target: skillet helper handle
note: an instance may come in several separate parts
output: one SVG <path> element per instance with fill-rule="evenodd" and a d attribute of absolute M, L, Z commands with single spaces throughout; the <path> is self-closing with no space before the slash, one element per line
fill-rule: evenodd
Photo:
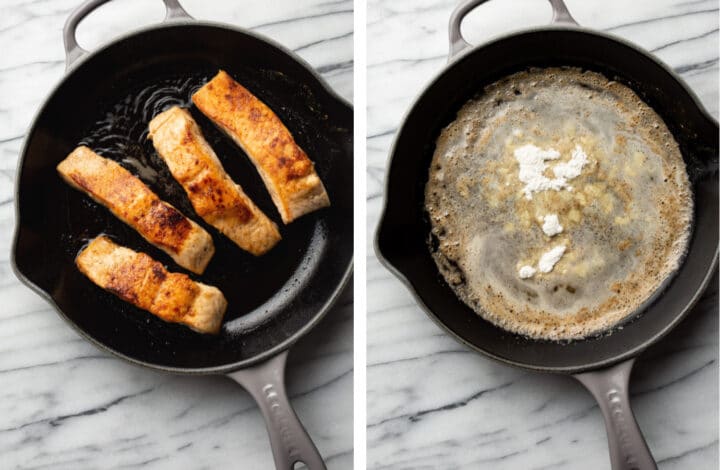
<path fill-rule="evenodd" d="M 63 36 L 66 59 L 66 70 L 69 70 L 73 63 L 89 52 L 84 49 L 77 43 L 76 36 L 77 27 L 82 20 L 89 14 L 111 0 L 86 0 L 70 14 L 64 25 L 63 32 Z M 194 20 L 182 7 L 177 0 L 162 0 L 166 8 L 166 15 L 163 22 L 175 19 Z"/>
<path fill-rule="evenodd" d="M 311 470 L 327 470 L 322 457 L 293 410 L 287 395 L 284 381 L 285 369 L 288 352 L 284 351 L 271 359 L 258 365 L 233 372 L 227 375 L 237 382 L 251 394 L 258 404 L 265 420 L 270 441 L 275 464 L 277 470 L 293 470 L 296 463 L 302 462 Z"/>
<path fill-rule="evenodd" d="M 448 58 L 448 62 L 464 50 L 472 46 L 462 37 L 461 26 L 462 22 L 465 16 L 477 7 L 485 3 L 490 0 L 462 0 L 457 6 L 451 15 L 449 22 L 449 43 L 450 45 Z M 553 13 L 551 24 L 563 24 L 578 25 L 567 8 L 563 0 L 548 0 L 551 5 Z"/>
<path fill-rule="evenodd" d="M 634 358 L 603 370 L 577 374 L 573 376 L 588 389 L 597 401 L 604 417 L 608 439 L 612 470 L 656 470 L 657 466 L 644 439 L 631 409 L 628 390 L 629 380 L 634 362 Z"/>

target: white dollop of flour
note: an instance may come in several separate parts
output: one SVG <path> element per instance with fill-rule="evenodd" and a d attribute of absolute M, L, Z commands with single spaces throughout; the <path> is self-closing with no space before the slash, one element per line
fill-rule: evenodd
<path fill-rule="evenodd" d="M 552 271 L 554 267 L 562 257 L 566 250 L 566 245 L 558 245 L 543 254 L 538 262 L 537 269 L 532 266 L 526 265 L 519 268 L 518 275 L 521 279 L 527 279 L 532 277 L 539 271 L 543 273 L 548 273 Z"/>
<path fill-rule="evenodd" d="M 539 191 L 551 189 L 560 190 L 564 182 L 557 179 L 552 179 L 548 178 L 543 174 L 547 167 L 546 161 L 560 158 L 560 153 L 554 149 L 544 150 L 532 144 L 528 144 L 517 148 L 514 152 L 514 156 L 519 164 L 519 172 L 518 176 L 521 182 L 525 183 L 523 190 L 527 199 L 532 199 L 532 193 Z"/>
<path fill-rule="evenodd" d="M 583 168 L 588 162 L 588 157 L 580 145 L 577 144 L 571 155 L 571 159 L 566 163 L 558 163 L 553 168 L 553 172 L 557 178 L 563 179 L 566 181 L 575 178 L 581 174 Z"/>
<path fill-rule="evenodd" d="M 563 228 L 559 222 L 558 216 L 555 214 L 551 214 L 544 216 L 544 222 L 542 228 L 543 232 L 547 235 L 551 237 L 560 233 L 563 231 Z"/>
<path fill-rule="evenodd" d="M 559 261 L 567 249 L 565 245 L 558 245 L 543 254 L 540 259 L 538 263 L 538 268 L 540 272 L 545 273 L 552 271 L 554 267 Z"/>
<path fill-rule="evenodd" d="M 520 278 L 522 279 L 526 279 L 531 277 L 536 273 L 536 269 L 531 266 L 527 265 L 525 265 L 520 268 L 518 272 Z"/>
<path fill-rule="evenodd" d="M 568 184 L 568 180 L 578 177 L 588 160 L 587 154 L 577 144 L 568 162 L 557 163 L 552 169 L 556 178 L 549 178 L 543 174 L 548 166 L 547 161 L 560 159 L 561 154 L 556 149 L 543 149 L 531 144 L 527 144 L 515 149 L 514 156 L 519 164 L 519 180 L 525 184 L 523 189 L 526 199 L 532 199 L 532 193 L 541 191 L 550 190 L 572 189 Z"/>

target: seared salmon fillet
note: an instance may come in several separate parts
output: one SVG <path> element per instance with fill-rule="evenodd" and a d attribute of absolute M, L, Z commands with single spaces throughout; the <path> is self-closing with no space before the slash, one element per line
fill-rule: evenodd
<path fill-rule="evenodd" d="M 67 183 L 86 194 L 109 209 L 114 215 L 134 229 L 149 242 L 164 251 L 179 265 L 195 273 L 202 274 L 214 253 L 214 246 L 211 236 L 200 226 L 187 218 L 173 206 L 163 201 L 139 179 L 117 163 L 109 159 L 103 158 L 85 146 L 80 146 L 68 155 L 57 167 L 58 172 Z"/>
<path fill-rule="evenodd" d="M 322 182 L 314 169 L 314 165 L 307 155 L 296 143 L 290 132 L 272 110 L 224 71 L 220 71 L 216 76 L 193 95 L 192 100 L 199 110 L 209 118 L 242 148 L 253 163 L 263 180 L 283 220 L 286 224 L 305 214 L 330 205 L 330 200 Z"/>
<path fill-rule="evenodd" d="M 163 265 L 149 256 L 118 245 L 105 236 L 99 236 L 91 241 L 79 254 L 76 259 L 77 268 L 94 283 L 124 300 L 155 315 L 165 321 L 184 324 L 196 331 L 203 333 L 218 333 L 227 307 L 227 301 L 219 289 L 194 281 L 184 274 L 168 272 Z"/>
<path fill-rule="evenodd" d="M 149 125 L 149 135 L 158 153 L 166 163 L 174 178 L 182 185 L 196 212 L 208 223 L 216 228 L 243 249 L 257 256 L 266 253 L 281 239 L 277 226 L 260 210 L 244 192 L 242 188 L 229 177 L 215 153 L 203 136 L 197 124 L 187 110 L 175 106 L 155 116 Z"/>

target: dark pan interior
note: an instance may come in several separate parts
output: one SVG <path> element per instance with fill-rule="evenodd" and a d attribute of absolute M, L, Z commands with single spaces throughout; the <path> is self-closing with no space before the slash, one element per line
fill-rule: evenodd
<path fill-rule="evenodd" d="M 408 285 L 431 317 L 461 341 L 483 353 L 512 364 L 533 369 L 574 372 L 612 363 L 637 353 L 663 335 L 682 317 L 701 289 L 717 258 L 718 236 L 718 124 L 699 109 L 692 97 L 670 72 L 634 47 L 596 34 L 576 30 L 556 29 L 532 31 L 504 38 L 476 49 L 449 66 L 423 93 L 409 114 L 397 137 L 387 178 L 386 207 L 377 233 L 376 246 L 379 256 Z M 590 69 L 627 84 L 661 115 L 679 143 L 693 184 L 695 207 L 694 229 L 688 253 L 682 267 L 646 307 L 613 331 L 580 341 L 565 343 L 533 340 L 507 332 L 483 320 L 455 296 L 438 271 L 426 244 L 429 226 L 423 207 L 424 190 L 435 141 L 441 129 L 452 121 L 461 105 L 485 86 L 503 76 L 533 66 L 569 66 Z"/>
<path fill-rule="evenodd" d="M 215 26 L 193 24 L 168 26 L 133 35 L 107 47 L 72 71 L 49 99 L 29 135 L 18 180 L 18 229 L 13 259 L 20 274 L 50 296 L 68 320 L 96 342 L 134 360 L 158 367 L 196 369 L 237 366 L 289 341 L 326 310 L 349 271 L 352 260 L 352 109 L 329 93 L 313 74 L 285 52 L 251 35 Z M 257 258 L 241 250 L 195 214 L 182 188 L 175 182 L 147 139 L 147 124 L 155 114 L 174 104 L 190 106 L 190 95 L 222 67 L 273 109 L 287 126 L 300 146 L 308 153 L 327 189 L 333 206 L 305 216 L 287 226 L 283 224 L 255 168 L 241 150 L 215 128 L 196 108 L 190 109 L 229 174 L 279 227 L 283 240 L 267 255 Z M 220 288 L 230 302 L 220 336 L 196 334 L 184 326 L 166 323 L 120 300 L 91 283 L 74 267 L 74 257 L 85 242 L 103 232 L 121 244 L 147 253 L 176 272 L 187 272 L 85 195 L 68 187 L 58 176 L 54 167 L 79 143 L 86 144 L 105 157 L 115 159 L 146 182 L 159 196 L 205 227 L 213 236 L 216 252 L 204 275 L 190 277 Z"/>

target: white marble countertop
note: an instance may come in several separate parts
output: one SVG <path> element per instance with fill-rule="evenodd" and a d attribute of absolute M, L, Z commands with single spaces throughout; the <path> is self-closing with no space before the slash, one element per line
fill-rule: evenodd
<path fill-rule="evenodd" d="M 455 469 L 460 468 L 529 469 L 609 469 L 606 436 L 599 409 L 589 394 L 570 378 L 530 373 L 503 366 L 475 354 L 446 335 L 416 305 L 407 289 L 376 261 L 372 242 L 383 199 L 383 187 L 389 148 L 401 119 L 417 94 L 446 63 L 448 19 L 456 1 L 452 0 L 368 1 L 368 191 L 367 258 L 368 279 L 367 362 L 368 469 Z M 651 449 L 662 469 L 705 469 L 718 468 L 718 298 L 715 286 L 677 331 L 639 358 L 631 385 L 633 408 Z M 581 24 L 614 33 L 651 50 L 680 72 L 715 118 L 718 112 L 718 1 L 648 0 L 567 0 L 570 11 Z M 475 44 L 503 32 L 549 22 L 550 6 L 542 0 L 495 0 L 468 16 L 464 30 Z"/>
<path fill-rule="evenodd" d="M 248 395 L 236 384 L 223 377 L 191 377 L 162 374 L 122 362 L 98 350 L 80 338 L 43 300 L 19 283 L 11 271 L 9 257 L 14 221 L 13 189 L 17 159 L 27 127 L 49 90 L 65 73 L 61 31 L 64 21 L 80 0 L 4 0 L 0 5 L 0 248 L 0 380 L 0 469 L 157 468 L 198 469 L 236 468 L 265 469 L 274 467 L 261 414 Z M 344 298 L 313 332 L 291 351 L 287 382 L 294 407 L 332 470 L 353 468 L 352 295 L 347 291 Z M 353 34 L 353 1 L 292 0 L 263 2 L 180 0 L 188 12 L 197 18 L 224 22 L 251 29 L 272 38 L 295 51 L 317 69 L 340 95 L 352 100 Z M 160 1 L 127 0 L 110 3 L 81 23 L 78 35 L 80 44 L 90 49 L 124 32 L 162 20 L 165 11 Z"/>

